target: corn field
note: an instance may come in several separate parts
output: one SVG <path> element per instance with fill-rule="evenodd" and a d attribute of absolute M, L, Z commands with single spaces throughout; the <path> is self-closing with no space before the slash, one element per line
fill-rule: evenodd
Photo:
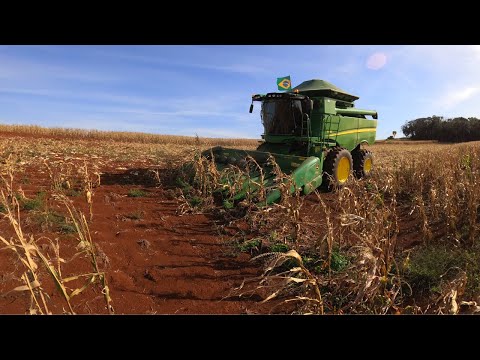
<path fill-rule="evenodd" d="M 42 128 L 34 126 L 1 125 L 0 130 L 0 184 L 0 238 L 2 262 L 0 266 L 0 306 L 4 302 L 23 303 L 14 311 L 31 314 L 74 313 L 115 313 L 123 295 L 109 282 L 118 280 L 113 263 L 124 261 L 123 255 L 115 253 L 117 239 L 121 239 L 123 228 L 114 229 L 113 221 L 123 224 L 137 224 L 150 214 L 139 205 L 128 213 L 119 204 L 123 201 L 141 201 L 152 190 L 175 208 L 175 213 L 158 213 L 158 219 L 207 216 L 215 224 L 211 234 L 226 252 L 248 254 L 249 262 L 260 271 L 244 278 L 220 297 L 226 299 L 255 299 L 267 313 L 316 314 L 451 314 L 479 312 L 480 294 L 480 142 L 453 145 L 424 142 L 395 141 L 367 146 L 374 153 L 374 170 L 371 177 L 356 181 L 352 175 L 346 187 L 332 191 L 319 190 L 304 197 L 298 191 L 290 195 L 288 177 L 277 169 L 283 187 L 281 202 L 270 206 L 258 206 L 265 195 L 263 189 L 241 201 L 233 201 L 234 186 L 219 199 L 220 175 L 209 161 L 198 156 L 199 152 L 216 145 L 254 150 L 257 140 L 218 139 Z M 149 271 L 137 275 L 142 279 L 131 282 L 131 287 L 160 283 Z M 160 222 L 154 227 L 146 221 L 140 228 L 147 234 L 164 225 Z M 185 176 L 182 166 L 186 163 L 193 163 L 194 175 Z M 141 249 L 147 249 L 154 240 L 137 240 Z M 142 202 L 158 208 L 153 195 Z M 149 187 L 133 180 L 141 177 Z M 161 298 L 161 293 L 148 296 L 153 299 Z M 195 246 L 196 237 L 187 240 Z M 108 225 L 100 229 L 100 220 Z"/>

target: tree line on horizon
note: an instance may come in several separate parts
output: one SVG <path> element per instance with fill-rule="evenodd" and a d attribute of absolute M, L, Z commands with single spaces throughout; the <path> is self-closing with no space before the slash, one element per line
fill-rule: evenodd
<path fill-rule="evenodd" d="M 463 142 L 480 140 L 480 119 L 473 117 L 467 118 L 463 117 L 447 118 L 433 115 L 435 116 L 414 119 L 406 122 L 401 128 L 404 135 L 408 138 L 414 140 L 436 140 L 442 142 Z"/>

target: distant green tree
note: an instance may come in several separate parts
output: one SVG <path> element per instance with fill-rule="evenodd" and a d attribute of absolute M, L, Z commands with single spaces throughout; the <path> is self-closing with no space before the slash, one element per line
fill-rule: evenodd
<path fill-rule="evenodd" d="M 420 118 L 408 121 L 401 127 L 402 131 L 406 137 L 415 140 L 436 140 L 444 142 L 462 142 L 480 140 L 480 119 L 473 117 L 468 118 L 462 117 L 444 119 L 443 117 L 433 115 L 435 116 L 424 118 Z"/>

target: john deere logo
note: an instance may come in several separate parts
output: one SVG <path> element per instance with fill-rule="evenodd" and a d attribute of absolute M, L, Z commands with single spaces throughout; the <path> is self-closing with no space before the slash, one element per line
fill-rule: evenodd
<path fill-rule="evenodd" d="M 278 78 L 277 79 L 278 90 L 287 90 L 291 89 L 291 83 L 290 76 L 286 76 L 288 77 Z"/>

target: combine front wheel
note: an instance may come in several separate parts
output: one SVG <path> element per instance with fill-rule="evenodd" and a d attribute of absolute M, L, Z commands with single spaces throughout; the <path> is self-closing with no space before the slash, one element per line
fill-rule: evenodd
<path fill-rule="evenodd" d="M 325 183 L 331 186 L 342 187 L 347 181 L 350 173 L 352 169 L 352 157 L 350 153 L 347 149 L 341 148 L 332 148 L 327 154 L 324 167 L 325 171 Z"/>
<path fill-rule="evenodd" d="M 371 171 L 373 166 L 373 154 L 369 151 L 364 149 L 353 151 L 353 163 L 354 173 L 357 178 L 368 177 L 371 175 Z"/>

